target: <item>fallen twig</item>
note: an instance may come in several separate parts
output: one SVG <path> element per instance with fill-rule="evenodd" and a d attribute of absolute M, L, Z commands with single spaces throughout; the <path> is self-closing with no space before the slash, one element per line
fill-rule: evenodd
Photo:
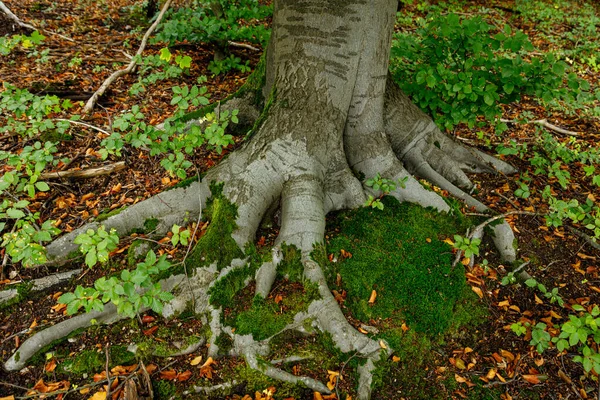
<path fill-rule="evenodd" d="M 258 48 L 248 44 L 231 41 L 227 41 L 228 45 L 230 46 L 248 49 L 254 51 L 259 51 L 262 50 Z"/>
<path fill-rule="evenodd" d="M 577 229 L 572 227 L 568 227 L 569 230 L 576 235 L 582 238 L 595 249 L 600 250 L 600 244 L 594 241 L 592 237 Z"/>
<path fill-rule="evenodd" d="M 81 179 L 94 177 L 103 175 L 107 175 L 124 169 L 126 165 L 124 161 L 120 161 L 113 164 L 106 165 L 101 167 L 83 170 L 72 169 L 65 171 L 50 172 L 46 173 L 40 175 L 40 179 L 44 180 L 47 179 L 72 178 Z"/>
<path fill-rule="evenodd" d="M 563 134 L 576 137 L 580 136 L 580 134 L 576 132 L 564 129 L 550 123 L 545 119 L 538 120 L 532 121 L 524 124 L 537 124 L 542 126 L 550 130 Z M 516 124 L 519 123 L 518 121 L 505 119 L 500 119 L 500 122 Z"/>
<path fill-rule="evenodd" d="M 94 107 L 99 97 L 101 97 L 112 83 L 121 76 L 131 73 L 137 64 L 139 58 L 145 49 L 148 39 L 160 22 L 173 0 L 167 0 L 162 8 L 160 13 L 154 23 L 147 30 L 143 38 L 139 48 L 129 64 L 125 69 L 118 70 L 109 76 L 87 102 L 83 110 L 84 113 L 90 113 Z"/>
<path fill-rule="evenodd" d="M 74 40 L 70 38 L 52 31 L 47 29 L 39 29 L 31 25 L 20 20 L 4 3 L 0 0 L 0 10 L 1 10 L 18 25 L 21 27 L 32 30 L 32 31 L 41 30 L 50 34 L 58 36 L 64 39 L 69 41 L 74 42 Z"/>

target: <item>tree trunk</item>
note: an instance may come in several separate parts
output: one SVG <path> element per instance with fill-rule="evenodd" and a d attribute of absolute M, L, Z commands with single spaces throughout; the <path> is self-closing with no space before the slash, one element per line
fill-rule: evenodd
<path fill-rule="evenodd" d="M 257 294 L 266 297 L 273 282 L 279 258 L 277 249 L 284 242 L 301 250 L 305 276 L 317 285 L 321 298 L 310 304 L 306 313 L 298 317 L 312 320 L 320 330 L 328 333 L 341 351 L 357 353 L 368 360 L 360 369 L 359 399 L 370 398 L 371 373 L 382 349 L 379 342 L 356 331 L 346 320 L 328 287 L 320 267 L 309 257 L 314 245 L 323 241 L 326 214 L 330 211 L 364 205 L 367 194 L 380 195 L 364 185 L 357 176 L 370 178 L 379 173 L 382 177 L 405 182 L 389 194 L 403 201 L 409 201 L 446 211 L 450 208 L 440 196 L 425 189 L 403 167 L 430 180 L 481 211 L 487 207 L 460 190 L 472 186 L 464 171 L 477 172 L 500 170 L 506 174 L 513 171 L 510 166 L 478 151 L 464 148 L 442 134 L 430 118 L 412 104 L 392 81 L 387 72 L 392 33 L 398 4 L 396 0 L 351 1 L 325 0 L 275 0 L 272 37 L 268 50 L 265 83 L 262 89 L 267 105 L 252 138 L 219 165 L 209 171 L 203 181 L 182 189 L 173 190 L 132 206 L 126 211 L 103 222 L 107 230 L 114 227 L 122 236 L 151 217 L 162 221 L 157 230 L 164 233 L 175 223 L 181 223 L 188 213 L 198 215 L 210 195 L 209 182 L 224 183 L 223 195 L 238 208 L 232 237 L 241 249 L 254 240 L 257 228 L 267 213 L 276 208 L 281 209 L 281 229 L 275 244 L 273 261 L 264 263 L 256 275 Z M 268 344 L 235 334 L 221 326 L 220 311 L 209 304 L 207 292 L 217 278 L 244 264 L 246 260 L 233 260 L 230 267 L 219 272 L 215 265 L 198 270 L 189 280 L 176 276 L 162 283 L 167 287 L 179 287 L 176 299 L 164 308 L 167 315 L 184 308 L 194 298 L 197 313 L 211 313 L 211 353 L 215 355 L 219 348 L 214 342 L 221 332 L 228 334 L 234 343 L 235 353 L 244 356 L 249 365 L 274 378 L 301 383 L 316 390 L 328 392 L 327 388 L 312 379 L 297 377 L 257 362 L 257 356 L 263 354 Z M 91 313 L 61 328 L 59 324 L 30 338 L 4 366 L 8 369 L 22 368 L 29 355 L 71 329 L 89 325 L 91 319 L 109 321 L 110 317 Z M 91 227 L 86 227 L 64 236 L 48 247 L 49 255 L 61 260 L 78 247 L 72 241 L 82 231 Z M 504 224 L 494 228 L 496 244 L 505 260 L 515 259 L 510 228 Z"/>

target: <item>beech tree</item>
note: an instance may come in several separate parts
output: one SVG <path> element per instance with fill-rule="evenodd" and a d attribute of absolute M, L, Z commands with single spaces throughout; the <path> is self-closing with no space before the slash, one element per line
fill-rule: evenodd
<path fill-rule="evenodd" d="M 167 232 L 174 224 L 201 213 L 213 194 L 234 206 L 231 238 L 237 247 L 222 269 L 216 258 L 206 267 L 194 269 L 188 281 L 183 273 L 160 281 L 163 289 L 172 291 L 176 297 L 163 308 L 165 317 L 181 312 L 193 298 L 196 314 L 210 314 L 210 355 L 219 353 L 215 339 L 222 333 L 229 335 L 234 344 L 230 354 L 243 355 L 250 366 L 273 378 L 302 383 L 315 390 L 329 392 L 326 386 L 310 378 L 295 376 L 256 360 L 268 347 L 268 341 L 256 341 L 249 335 L 237 335 L 221 325 L 218 308 L 210 304 L 208 289 L 218 280 L 247 263 L 243 250 L 254 241 L 258 226 L 269 213 L 280 212 L 281 227 L 274 247 L 272 260 L 264 262 L 256 274 L 256 294 L 266 298 L 275 278 L 282 244 L 294 245 L 301 251 L 305 278 L 317 285 L 319 296 L 297 320 L 310 320 L 322 331 L 330 334 L 336 346 L 343 352 L 356 352 L 368 360 L 360 369 L 359 398 L 368 400 L 374 363 L 388 347 L 354 329 L 346 320 L 328 287 L 321 266 L 310 257 L 315 245 L 323 242 L 326 214 L 332 211 L 363 206 L 369 195 L 380 195 L 363 181 L 377 175 L 403 183 L 388 194 L 398 199 L 447 212 L 451 208 L 437 193 L 425 189 L 414 177 L 424 178 L 483 213 L 488 208 L 467 193 L 473 186 L 466 173 L 511 173 L 515 170 L 505 163 L 476 149 L 464 147 L 445 135 L 397 86 L 388 75 L 388 60 L 397 8 L 397 0 L 275 0 L 272 34 L 262 65 L 237 95 L 221 105 L 221 109 L 240 109 L 240 117 L 256 127 L 250 139 L 217 166 L 209 170 L 202 181 L 163 193 L 137 204 L 101 223 L 108 230 L 114 228 L 120 236 L 140 227 L 151 217 L 159 220 L 158 232 Z M 103 311 L 79 315 L 39 332 L 26 341 L 5 364 L 7 370 L 21 369 L 34 353 L 49 343 L 91 323 L 108 323 L 120 318 L 113 305 L 107 305 Z M 63 236 L 48 246 L 48 256 L 59 262 L 78 249 L 74 237 L 100 224 L 92 223 Z M 493 240 L 502 258 L 512 262 L 515 258 L 512 230 L 505 222 L 493 228 Z M 212 225 L 205 237 L 210 237 L 210 229 L 221 235 L 228 229 Z M 213 207 L 213 225 L 217 222 L 218 207 Z M 222 248 L 204 249 L 208 252 L 222 252 Z"/>

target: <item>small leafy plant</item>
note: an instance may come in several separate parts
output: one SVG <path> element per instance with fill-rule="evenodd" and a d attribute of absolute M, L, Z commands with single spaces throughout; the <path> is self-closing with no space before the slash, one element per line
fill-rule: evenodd
<path fill-rule="evenodd" d="M 369 207 L 376 208 L 380 210 L 384 210 L 384 206 L 380 199 L 386 195 L 395 190 L 397 183 L 400 187 L 405 188 L 405 182 L 407 181 L 408 177 L 401 178 L 396 181 L 389 179 L 381 177 L 380 173 L 377 173 L 375 177 L 366 180 L 366 186 L 370 187 L 375 191 L 381 191 L 381 195 L 377 198 L 370 194 L 364 206 Z"/>
<path fill-rule="evenodd" d="M 465 257 L 470 258 L 474 255 L 479 255 L 479 247 L 481 243 L 481 239 L 477 238 L 471 238 L 465 237 L 458 235 L 454 235 L 454 242 L 453 247 L 459 250 L 463 251 Z"/>
<path fill-rule="evenodd" d="M 166 254 L 157 259 L 155 252 L 151 250 L 147 254 L 144 261 L 137 264 L 136 269 L 132 271 L 123 270 L 119 277 L 114 276 L 109 278 L 101 277 L 94 283 L 94 287 L 85 288 L 81 286 L 77 287 L 74 292 L 65 293 L 59 297 L 58 302 L 67 305 L 67 313 L 71 315 L 77 313 L 82 307 L 86 312 L 95 311 L 103 311 L 105 303 L 112 302 L 117 308 L 117 312 L 132 318 L 145 308 L 149 308 L 158 313 L 162 313 L 164 303 L 173 299 L 173 295 L 162 290 L 160 284 L 153 282 L 152 276 L 169 269 L 171 265 L 166 259 Z"/>
<path fill-rule="evenodd" d="M 100 226 L 96 231 L 89 229 L 75 238 L 74 243 L 80 245 L 80 251 L 85 257 L 85 262 L 88 267 L 91 268 L 99 262 L 104 264 L 108 261 L 110 252 L 117 249 L 119 238 L 114 228 L 107 232 L 103 226 Z"/>

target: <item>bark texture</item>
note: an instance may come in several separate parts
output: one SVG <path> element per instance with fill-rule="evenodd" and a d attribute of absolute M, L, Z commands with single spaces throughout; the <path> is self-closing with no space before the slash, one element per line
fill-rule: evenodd
<path fill-rule="evenodd" d="M 406 184 L 389 193 L 400 200 L 449 211 L 447 203 L 435 193 L 424 189 L 411 173 L 428 179 L 480 211 L 486 211 L 486 207 L 460 189 L 473 186 L 464 172 L 512 172 L 512 167 L 479 151 L 464 148 L 442 134 L 430 118 L 412 104 L 388 76 L 388 59 L 397 5 L 397 0 L 303 0 L 279 0 L 275 2 L 272 38 L 267 53 L 266 79 L 262 92 L 268 105 L 260 118 L 262 122 L 249 141 L 206 175 L 205 179 L 184 189 L 175 189 L 140 203 L 103 222 L 106 228 L 116 228 L 121 235 L 143 225 L 147 218 L 159 218 L 159 231 L 164 232 L 190 214 L 199 215 L 210 195 L 209 182 L 223 182 L 223 195 L 237 207 L 236 230 L 231 234 L 240 249 L 253 240 L 261 220 L 273 209 L 281 209 L 281 229 L 274 248 L 272 261 L 265 262 L 256 274 L 257 294 L 266 297 L 270 291 L 280 257 L 279 247 L 283 242 L 301 249 L 305 277 L 316 285 L 320 296 L 286 328 L 306 332 L 304 321 L 311 321 L 313 327 L 328 333 L 341 351 L 354 353 L 366 360 L 359 372 L 358 399 L 370 399 L 372 372 L 378 359 L 391 349 L 360 333 L 347 322 L 329 289 L 320 266 L 309 257 L 315 245 L 323 241 L 326 214 L 330 211 L 361 206 L 369 194 L 379 195 L 364 185 L 356 176 L 373 177 L 378 173 L 389 179 L 404 179 Z M 208 303 L 208 289 L 230 272 L 245 265 L 247 260 L 235 258 L 228 267 L 219 271 L 215 265 L 197 269 L 189 281 L 179 276 L 161 282 L 165 288 L 174 288 L 177 297 L 164 309 L 167 316 L 183 310 L 189 301 L 194 301 L 196 313 L 210 315 L 211 339 L 210 352 L 215 356 L 219 350 L 215 340 L 220 334 L 228 334 L 234 344 L 229 354 L 244 356 L 249 365 L 276 379 L 302 383 L 310 388 L 327 393 L 327 387 L 309 378 L 297 377 L 257 361 L 257 357 L 268 355 L 269 341 L 256 341 L 249 335 L 238 335 L 221 325 L 220 310 Z M 103 322 L 112 320 L 104 315 L 79 318 L 78 322 L 64 322 L 53 327 L 52 335 L 42 332 L 31 337 L 5 364 L 6 369 L 21 369 L 31 354 L 57 337 L 89 323 L 91 317 Z M 514 260 L 513 237 L 507 224 L 496 227 L 495 241 L 505 259 Z M 49 254 L 60 261 L 77 248 L 73 243 L 76 231 L 59 239 L 48 248 Z M 251 121 L 260 115 L 248 107 Z"/>

